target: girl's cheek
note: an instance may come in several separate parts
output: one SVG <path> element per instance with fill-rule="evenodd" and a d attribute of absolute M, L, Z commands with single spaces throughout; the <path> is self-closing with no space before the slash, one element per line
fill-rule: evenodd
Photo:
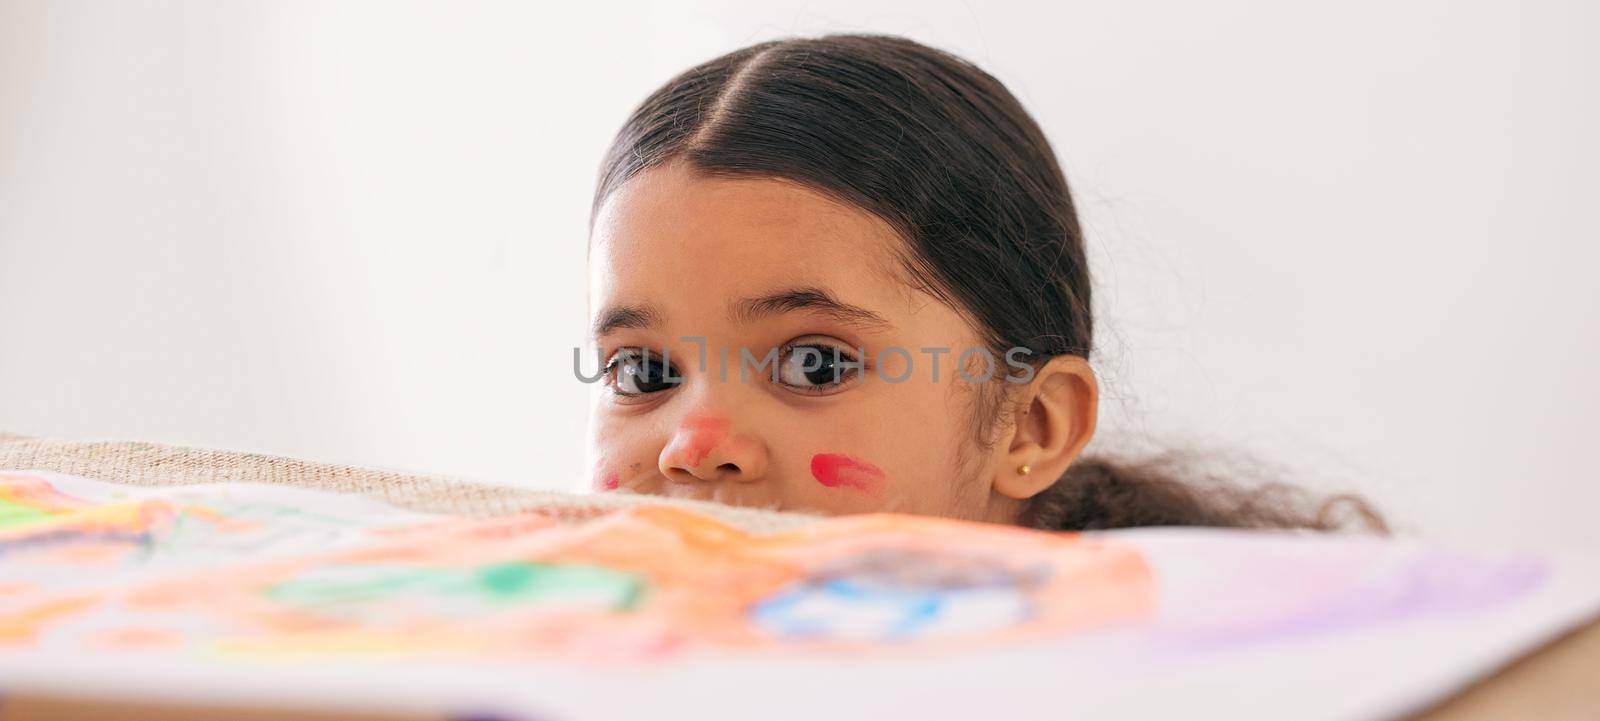
<path fill-rule="evenodd" d="M 623 477 L 618 471 L 607 469 L 605 460 L 603 459 L 597 463 L 591 474 L 591 487 L 597 491 L 615 491 L 623 486 Z M 633 486 L 641 483 L 641 472 L 644 467 L 644 463 L 635 461 L 628 465 L 629 485 Z"/>
<path fill-rule="evenodd" d="M 821 453 L 813 456 L 810 465 L 811 474 L 820 485 L 832 489 L 842 489 L 871 494 L 877 493 L 882 487 L 884 475 L 879 468 L 863 460 L 839 453 Z"/>
<path fill-rule="evenodd" d="M 607 457 L 601 456 L 595 463 L 590 473 L 591 487 L 597 491 L 607 491 L 616 490 L 620 485 L 620 474 L 607 467 Z"/>

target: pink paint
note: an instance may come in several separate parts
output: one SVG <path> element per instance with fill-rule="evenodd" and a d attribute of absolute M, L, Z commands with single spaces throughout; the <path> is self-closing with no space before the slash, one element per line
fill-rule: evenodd
<path fill-rule="evenodd" d="M 883 472 L 872 464 L 841 454 L 824 454 L 814 455 L 811 461 L 811 472 L 818 482 L 829 488 L 848 488 L 865 492 L 875 491 L 883 479 Z"/>
<path fill-rule="evenodd" d="M 594 462 L 591 475 L 592 484 L 595 489 L 607 491 L 617 489 L 620 485 L 620 475 L 616 472 L 606 470 L 606 458 L 599 458 Z"/>
<path fill-rule="evenodd" d="M 728 434 L 731 424 L 728 419 L 701 415 L 693 415 L 685 418 L 681 426 L 682 432 L 686 430 L 686 436 L 682 442 L 686 463 L 697 467 Z"/>

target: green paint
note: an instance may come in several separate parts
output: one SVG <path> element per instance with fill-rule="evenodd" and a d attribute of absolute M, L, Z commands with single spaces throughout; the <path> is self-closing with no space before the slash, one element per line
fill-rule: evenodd
<path fill-rule="evenodd" d="M 32 524 L 50 519 L 53 514 L 36 507 L 0 498 L 0 528 L 8 528 Z"/>
<path fill-rule="evenodd" d="M 505 599 L 558 597 L 579 595 L 594 596 L 598 595 L 610 599 L 613 610 L 633 610 L 642 596 L 643 581 L 638 575 L 599 566 L 581 565 L 558 565 L 523 562 L 510 562 L 484 567 L 478 573 L 478 581 L 486 591 L 496 598 Z"/>
<path fill-rule="evenodd" d="M 462 569 L 385 566 L 357 566 L 314 569 L 294 579 L 274 585 L 265 592 L 273 600 L 290 605 L 321 608 L 359 606 L 401 596 L 438 598 L 443 606 L 459 608 L 463 602 L 490 610 L 511 605 L 527 605 L 548 602 L 581 602 L 620 612 L 635 609 L 643 596 L 644 580 L 640 575 L 599 566 L 555 564 L 516 561 Z"/>
<path fill-rule="evenodd" d="M 505 563 L 483 568 L 479 574 L 479 580 L 489 592 L 498 597 L 514 597 L 530 586 L 536 583 L 541 571 L 525 563 Z"/>
<path fill-rule="evenodd" d="M 372 602 L 400 593 L 437 584 L 439 573 L 425 569 L 405 570 L 377 569 L 316 569 L 301 577 L 274 585 L 267 590 L 267 596 L 273 600 L 299 606 L 331 606 Z"/>

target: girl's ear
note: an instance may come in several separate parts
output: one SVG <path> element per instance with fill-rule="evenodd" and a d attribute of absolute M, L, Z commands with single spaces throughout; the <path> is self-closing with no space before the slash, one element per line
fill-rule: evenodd
<path fill-rule="evenodd" d="M 999 495 L 1018 500 L 1028 499 L 1048 488 L 1063 475 L 1092 437 L 1096 426 L 1098 403 L 1098 381 L 1086 359 L 1076 356 L 1055 356 L 1038 369 L 1030 382 L 1012 388 L 1015 400 L 1006 411 L 1013 414 L 1010 441 L 997 460 L 993 488 Z"/>

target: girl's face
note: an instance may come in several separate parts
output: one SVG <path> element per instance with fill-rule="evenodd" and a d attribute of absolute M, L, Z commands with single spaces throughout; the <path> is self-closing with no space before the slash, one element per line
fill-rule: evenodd
<path fill-rule="evenodd" d="M 971 327 L 953 309 L 910 284 L 898 269 L 903 241 L 878 217 L 785 180 L 714 178 L 674 162 L 641 173 L 611 195 L 599 211 L 590 241 L 589 304 L 600 360 L 612 369 L 594 385 L 588 454 L 595 488 L 832 514 L 881 510 L 1010 522 L 1017 506 L 991 488 L 996 458 L 975 444 L 970 420 L 979 387 L 957 374 L 956 356 L 981 345 Z M 968 375 L 976 378 L 986 372 L 981 355 L 972 355 Z M 597 361 L 589 354 L 580 369 L 592 377 Z"/>

